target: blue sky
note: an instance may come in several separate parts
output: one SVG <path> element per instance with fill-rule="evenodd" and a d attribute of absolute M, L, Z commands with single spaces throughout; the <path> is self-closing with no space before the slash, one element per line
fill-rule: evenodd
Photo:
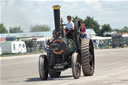
<path fill-rule="evenodd" d="M 0 17 L 0 23 L 4 23 L 7 28 L 17 26 L 21 26 L 21 30 L 22 29 L 26 32 L 28 32 L 29 31 L 31 26 L 33 25 L 40 24 L 45 24 L 49 25 L 53 30 L 54 28 L 54 22 L 53 11 L 52 6 L 57 4 L 61 5 L 61 16 L 66 24 L 67 20 L 66 22 L 66 16 L 69 15 L 74 16 L 78 16 L 82 18 L 87 18 L 85 17 L 90 16 L 94 17 L 95 21 L 96 19 L 100 25 L 106 24 L 110 24 L 112 28 L 116 28 L 120 29 L 124 27 L 124 26 L 128 26 L 128 0 L 2 0 L 0 6 L 1 7 L 0 12 L 1 10 Z"/>

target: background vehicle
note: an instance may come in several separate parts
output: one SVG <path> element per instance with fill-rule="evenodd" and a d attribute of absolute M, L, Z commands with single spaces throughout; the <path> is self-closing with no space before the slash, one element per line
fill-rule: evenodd
<path fill-rule="evenodd" d="M 2 54 L 3 52 L 3 54 L 10 53 L 26 53 L 26 46 L 24 41 L 5 41 L 7 42 L 1 43 Z"/>
<path fill-rule="evenodd" d="M 77 20 L 74 21 L 75 25 L 73 33 L 73 39 L 71 38 L 67 38 L 67 36 L 65 34 L 63 26 L 64 26 L 62 18 L 60 21 L 60 6 L 56 5 L 54 7 L 53 5 L 54 12 L 55 26 L 55 30 L 53 32 L 53 39 L 48 41 L 47 53 L 39 56 L 39 71 L 40 79 L 43 80 L 47 80 L 48 76 L 49 73 L 50 77 L 59 77 L 62 71 L 63 71 L 69 68 L 72 68 L 72 73 L 74 78 L 77 79 L 80 77 L 81 73 L 81 65 L 82 67 L 82 68 L 84 76 L 92 76 L 94 73 L 94 68 L 95 66 L 94 61 L 95 63 L 94 56 L 94 52 L 92 40 L 87 38 L 83 39 L 81 37 L 80 26 L 80 22 Z"/>
<path fill-rule="evenodd" d="M 42 50 L 46 51 L 47 43 L 47 39 L 45 38 L 41 38 L 36 40 L 38 45 L 39 45 L 39 49 Z"/>
<path fill-rule="evenodd" d="M 112 46 L 113 48 L 117 47 L 121 47 L 128 46 L 128 33 L 122 33 L 124 34 L 118 33 L 114 34 L 112 36 Z"/>

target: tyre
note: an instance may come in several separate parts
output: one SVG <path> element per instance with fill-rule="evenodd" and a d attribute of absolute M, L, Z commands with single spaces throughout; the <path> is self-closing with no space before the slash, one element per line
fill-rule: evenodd
<path fill-rule="evenodd" d="M 88 39 L 84 38 L 86 39 L 82 39 L 81 44 L 81 60 L 82 68 L 84 76 L 92 76 L 94 73 L 95 64 L 94 51 L 93 44 L 91 40 L 92 39 Z"/>
<path fill-rule="evenodd" d="M 50 77 L 55 78 L 61 77 L 60 76 L 61 72 L 51 71 L 53 70 L 49 71 L 49 73 Z"/>
<path fill-rule="evenodd" d="M 81 75 L 81 70 L 80 57 L 78 53 L 73 53 L 72 56 L 72 72 L 74 79 L 78 79 Z"/>
<path fill-rule="evenodd" d="M 45 55 L 41 56 L 39 58 L 39 71 L 40 79 L 43 80 L 47 80 L 48 76 L 48 66 L 47 59 Z"/>

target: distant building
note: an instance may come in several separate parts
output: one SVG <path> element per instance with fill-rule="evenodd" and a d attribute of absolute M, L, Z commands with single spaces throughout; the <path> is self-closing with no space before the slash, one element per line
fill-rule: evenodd
<path fill-rule="evenodd" d="M 2 38 L 12 37 L 16 37 L 17 39 L 24 38 L 38 37 L 51 37 L 52 36 L 52 32 L 30 32 L 28 33 L 12 33 L 0 34 L 0 38 L 4 39 Z"/>
<path fill-rule="evenodd" d="M 94 30 L 90 28 L 88 29 L 86 29 L 86 33 L 88 38 L 91 38 L 96 36 L 96 34 Z"/>
<path fill-rule="evenodd" d="M 16 39 L 21 38 L 26 38 L 39 37 L 52 37 L 52 32 L 31 32 L 27 33 L 12 33 L 0 34 L 1 38 L 14 37 L 18 38 Z M 96 34 L 93 29 L 89 29 L 91 28 L 87 29 L 86 28 L 87 37 L 91 38 L 96 36 Z"/>

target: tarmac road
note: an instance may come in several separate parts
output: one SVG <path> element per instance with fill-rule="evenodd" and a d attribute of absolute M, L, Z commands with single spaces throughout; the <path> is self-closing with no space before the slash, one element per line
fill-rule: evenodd
<path fill-rule="evenodd" d="M 54 79 L 50 78 L 49 77 L 47 81 L 40 81 L 38 71 L 38 58 L 39 54 L 34 55 L 30 55 L 13 57 L 8 57 L 0 59 L 1 70 L 0 74 L 1 73 L 0 85 L 128 85 L 128 48 L 119 48 L 117 49 L 111 49 L 95 50 L 96 62 L 96 67 L 94 76 L 88 77 L 84 77 L 82 74 L 80 79 L 74 79 L 73 80 L 71 68 L 63 72 L 60 78 L 56 78 Z"/>

